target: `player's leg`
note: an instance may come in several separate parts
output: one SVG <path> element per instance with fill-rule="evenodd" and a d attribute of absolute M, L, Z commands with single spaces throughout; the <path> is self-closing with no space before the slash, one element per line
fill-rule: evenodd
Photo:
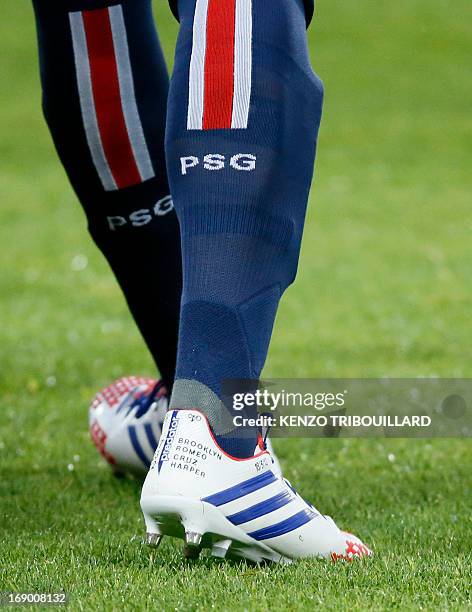
<path fill-rule="evenodd" d="M 321 117 L 322 85 L 311 69 L 306 40 L 306 17 L 303 0 L 287 0 L 280 4 L 269 0 L 193 0 L 179 4 L 181 26 L 169 103 L 166 153 L 171 188 L 182 231 L 184 282 L 176 382 L 170 406 L 177 409 L 197 407 L 205 413 L 223 449 L 239 458 L 252 456 L 257 440 L 257 427 L 235 428 L 222 403 L 222 380 L 227 379 L 258 379 L 265 361 L 279 300 L 296 273 L 308 195 L 312 178 L 317 133 Z"/>
<path fill-rule="evenodd" d="M 124 293 L 132 313 L 166 383 L 172 385 L 175 365 L 181 286 L 181 264 L 179 228 L 168 186 L 164 149 L 164 138 L 168 85 L 168 74 L 153 21 L 150 0 L 60 0 L 33 0 L 37 23 L 44 113 L 61 161 L 85 211 L 91 235 L 109 262 Z"/>
<path fill-rule="evenodd" d="M 322 87 L 310 66 L 305 34 L 306 18 L 303 0 L 181 0 L 179 7 L 181 26 L 169 102 L 166 153 L 172 192 L 182 231 L 184 283 L 176 380 L 159 447 L 143 488 L 141 502 L 150 544 L 158 544 L 163 535 L 185 536 L 187 555 L 196 556 L 201 546 L 211 547 L 215 556 L 236 555 L 255 560 L 281 560 L 311 556 L 362 556 L 370 552 L 358 539 L 340 531 L 334 522 L 302 499 L 285 480 L 274 472 L 271 455 L 260 441 L 256 452 L 257 427 L 246 427 L 244 432 L 236 431 L 223 405 L 221 381 L 226 378 L 257 379 L 264 364 L 279 299 L 295 277 L 314 160 L 322 102 Z"/>

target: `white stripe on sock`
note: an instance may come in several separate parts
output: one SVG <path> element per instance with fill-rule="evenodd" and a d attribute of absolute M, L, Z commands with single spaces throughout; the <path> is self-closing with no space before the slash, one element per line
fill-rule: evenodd
<path fill-rule="evenodd" d="M 193 40 L 189 79 L 189 98 L 187 124 L 187 129 L 202 130 L 203 126 L 204 103 L 205 73 L 206 35 L 208 8 L 209 0 L 197 0 L 194 18 L 193 31 Z"/>
<path fill-rule="evenodd" d="M 121 4 L 108 8 L 109 14 L 118 75 L 122 108 L 127 130 L 134 156 L 142 181 L 147 180 L 155 176 L 154 170 L 147 145 L 137 105 L 126 30 L 123 13 Z"/>
<path fill-rule="evenodd" d="M 234 68 L 234 84 L 233 105 L 232 122 L 231 127 L 234 129 L 246 129 L 248 125 L 249 112 L 251 96 L 252 76 L 252 0 L 236 0 L 235 33 Z"/>

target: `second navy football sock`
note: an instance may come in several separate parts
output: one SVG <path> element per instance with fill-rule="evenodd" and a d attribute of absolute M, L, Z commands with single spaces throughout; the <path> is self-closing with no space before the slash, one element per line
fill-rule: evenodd
<path fill-rule="evenodd" d="M 37 23 L 44 112 L 62 163 L 86 213 L 90 233 L 110 264 L 124 293 L 132 313 L 166 383 L 172 385 L 175 367 L 181 288 L 181 264 L 179 228 L 168 185 L 164 149 L 164 139 L 168 85 L 168 75 L 153 20 L 150 0 L 61 0 L 33 0 Z"/>
<path fill-rule="evenodd" d="M 169 179 L 182 234 L 184 280 L 176 377 L 171 403 L 172 409 L 197 408 L 205 413 L 223 450 L 239 458 L 253 455 L 258 432 L 256 426 L 234 427 L 234 411 L 225 409 L 223 381 L 227 379 L 258 379 L 265 362 L 279 299 L 295 278 L 313 167 L 323 98 L 322 85 L 311 69 L 306 40 L 306 14 L 303 0 L 256 0 L 182 0 L 179 4 L 180 31 L 170 94 L 166 149 Z M 255 408 L 248 408 L 243 415 L 256 416 Z"/>

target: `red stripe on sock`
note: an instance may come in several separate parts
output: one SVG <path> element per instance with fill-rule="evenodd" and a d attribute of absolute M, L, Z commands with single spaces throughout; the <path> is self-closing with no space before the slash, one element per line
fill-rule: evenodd
<path fill-rule="evenodd" d="M 122 106 L 117 67 L 108 8 L 83 12 L 83 18 L 86 35 L 94 101 L 97 119 L 103 147 L 109 166 L 119 189 L 142 182 L 130 141 L 125 122 Z"/>
<path fill-rule="evenodd" d="M 220 129 L 231 128 L 233 104 L 234 84 L 234 54 L 235 32 L 235 12 L 236 0 L 209 0 L 207 20 L 205 67 L 205 83 L 204 100 L 203 129 Z"/>

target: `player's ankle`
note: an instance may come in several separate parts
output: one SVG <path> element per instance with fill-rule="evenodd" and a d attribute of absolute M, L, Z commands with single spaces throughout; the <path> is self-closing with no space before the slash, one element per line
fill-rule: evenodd
<path fill-rule="evenodd" d="M 235 416 L 242 416 L 236 412 L 221 399 L 207 386 L 196 380 L 177 378 L 174 384 L 170 406 L 169 410 L 197 410 L 206 417 L 214 440 L 224 453 L 238 459 L 244 459 L 253 456 L 258 442 L 259 431 L 257 426 L 246 423 L 251 419 L 245 418 L 243 427 L 235 421 Z M 255 423 L 256 411 L 253 415 L 244 415 L 248 417 L 253 416 Z"/>

